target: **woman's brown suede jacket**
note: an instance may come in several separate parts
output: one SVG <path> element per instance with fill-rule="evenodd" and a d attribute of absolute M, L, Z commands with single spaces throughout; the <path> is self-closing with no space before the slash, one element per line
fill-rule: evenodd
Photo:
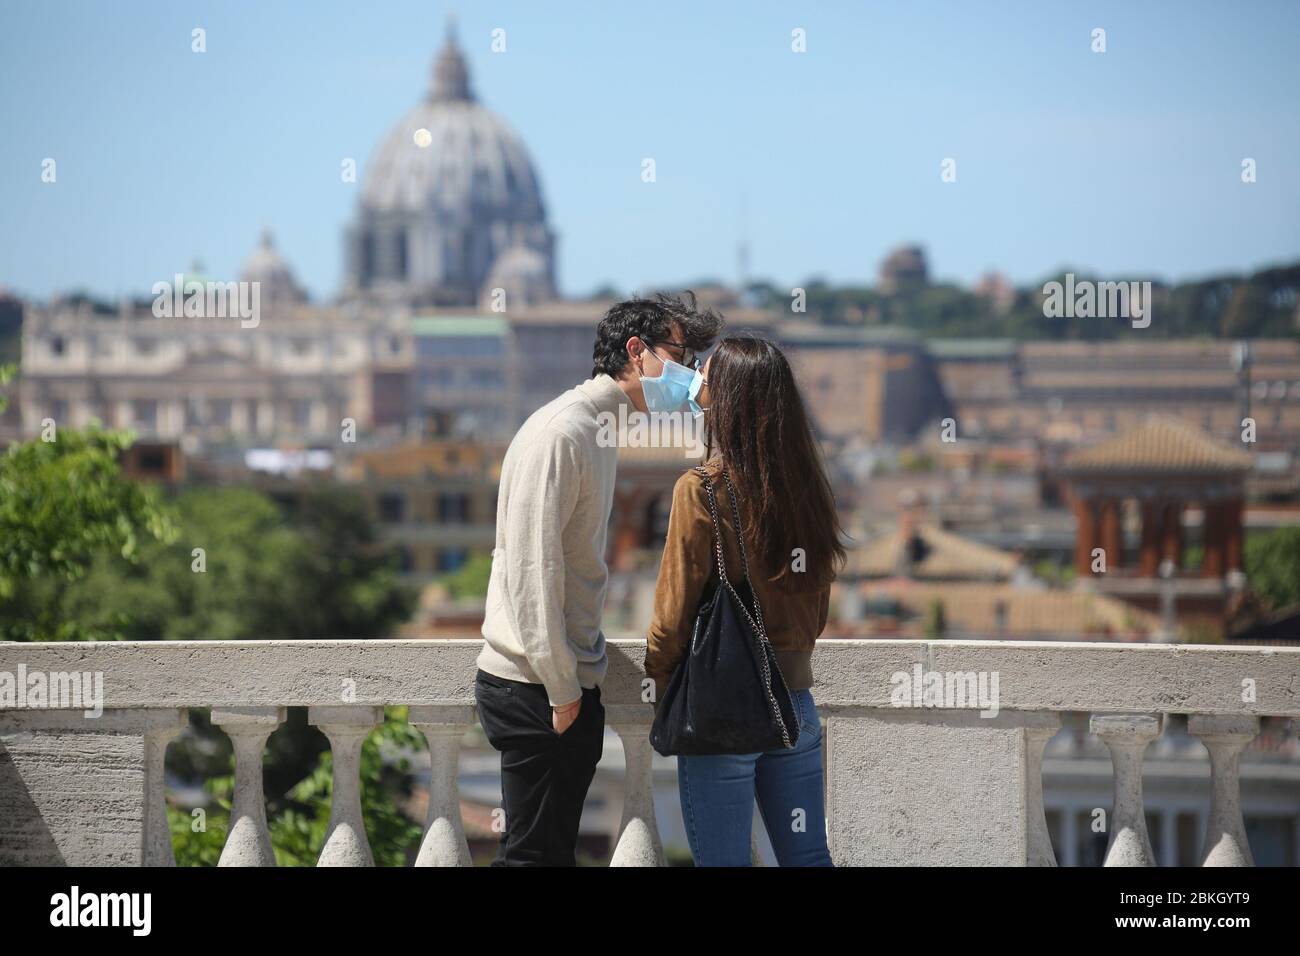
<path fill-rule="evenodd" d="M 658 575 L 652 622 L 648 631 L 645 671 L 656 683 L 656 702 L 662 698 L 669 677 L 688 649 L 698 605 L 709 583 L 717 577 L 711 520 L 703 478 L 694 470 L 689 470 L 675 484 L 664 553 Z M 787 592 L 770 583 L 755 565 L 755 556 L 751 553 L 751 584 L 760 603 L 768 636 L 775 650 L 784 679 L 791 691 L 812 688 L 811 654 L 816 640 L 826 625 L 829 603 L 829 586 L 800 593 Z M 744 574 L 725 483 L 719 478 L 714 486 L 718 512 L 723 531 L 724 560 L 729 579 L 737 585 Z"/>

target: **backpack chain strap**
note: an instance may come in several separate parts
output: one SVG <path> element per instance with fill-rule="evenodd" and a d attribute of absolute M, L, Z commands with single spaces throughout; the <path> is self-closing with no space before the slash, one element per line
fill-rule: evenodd
<path fill-rule="evenodd" d="M 716 503 L 715 490 L 704 469 L 701 465 L 696 469 L 703 478 L 714 532 L 715 557 L 721 582 L 732 596 L 758 637 L 763 651 L 760 655 L 764 688 L 781 734 L 783 745 L 787 748 L 792 747 L 786 725 L 773 692 L 769 656 L 775 658 L 775 652 L 768 637 L 762 615 L 761 606 L 750 576 L 739 511 L 732 482 L 724 470 L 723 474 L 731 502 L 745 579 L 749 581 L 755 612 L 752 616 L 749 609 L 734 588 L 727 575 L 721 541 L 721 528 Z"/>

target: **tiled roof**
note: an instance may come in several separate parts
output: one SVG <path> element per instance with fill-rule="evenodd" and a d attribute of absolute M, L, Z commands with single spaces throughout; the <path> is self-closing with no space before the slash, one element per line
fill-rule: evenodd
<path fill-rule="evenodd" d="M 910 576 L 920 580 L 1008 580 L 1019 562 L 1015 555 L 965 538 L 932 525 L 918 525 L 913 532 L 929 548 L 924 557 L 912 565 Z M 903 550 L 910 538 L 900 526 L 889 533 L 870 540 L 850 552 L 843 573 L 850 577 L 891 577 L 899 572 Z"/>
<path fill-rule="evenodd" d="M 1005 625 L 1001 635 L 1009 638 L 1057 635 L 1103 634 L 1139 636 L 1152 634 L 1160 628 L 1157 616 L 1111 597 L 1079 590 L 1045 589 L 1022 589 L 1010 585 L 968 582 L 935 584 L 894 580 L 864 585 L 868 598 L 887 594 L 922 621 L 935 601 L 942 601 L 948 630 L 975 633 L 992 638 L 997 636 L 999 603 L 1003 608 Z"/>
<path fill-rule="evenodd" d="M 1092 447 L 1074 452 L 1065 459 L 1065 471 L 1090 473 L 1107 472 L 1125 473 L 1138 472 L 1181 473 L 1238 473 L 1250 470 L 1253 463 L 1252 455 L 1221 442 L 1180 420 L 1164 416 L 1153 416 L 1141 425 Z"/>
<path fill-rule="evenodd" d="M 464 440 L 438 440 L 427 442 L 413 442 L 394 447 L 371 449 L 357 453 L 354 464 L 365 477 L 392 479 L 417 478 L 430 474 L 445 478 L 478 478 L 488 472 L 497 473 L 505 448 L 492 444 L 481 444 L 464 438 Z"/>

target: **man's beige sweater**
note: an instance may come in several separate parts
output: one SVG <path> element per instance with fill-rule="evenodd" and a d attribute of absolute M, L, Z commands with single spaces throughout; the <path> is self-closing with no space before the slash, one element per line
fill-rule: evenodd
<path fill-rule="evenodd" d="M 601 624 L 608 579 L 604 557 L 616 475 L 617 448 L 598 445 L 599 415 L 607 412 L 617 420 L 619 406 L 629 401 L 615 380 L 604 373 L 574 387 L 531 415 L 513 439 L 502 464 L 496 519 L 496 538 L 482 630 L 485 645 L 476 662 L 482 670 L 506 679 L 544 684 L 552 707 L 565 705 L 581 697 L 581 689 L 600 686 L 608 664 Z"/>

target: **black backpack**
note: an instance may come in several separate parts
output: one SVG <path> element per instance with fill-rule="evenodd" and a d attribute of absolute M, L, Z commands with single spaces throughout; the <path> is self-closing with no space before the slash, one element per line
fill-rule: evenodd
<path fill-rule="evenodd" d="M 767 636 L 759 603 L 752 589 L 740 515 L 731 479 L 723 472 L 730 500 L 745 577 L 734 587 L 726 574 L 714 488 L 702 466 L 695 469 L 704 480 L 713 527 L 718 580 L 703 596 L 694 621 L 689 651 L 674 670 L 659 704 L 649 738 L 655 751 L 662 755 L 745 754 L 794 747 L 800 731 L 792 699 Z"/>

